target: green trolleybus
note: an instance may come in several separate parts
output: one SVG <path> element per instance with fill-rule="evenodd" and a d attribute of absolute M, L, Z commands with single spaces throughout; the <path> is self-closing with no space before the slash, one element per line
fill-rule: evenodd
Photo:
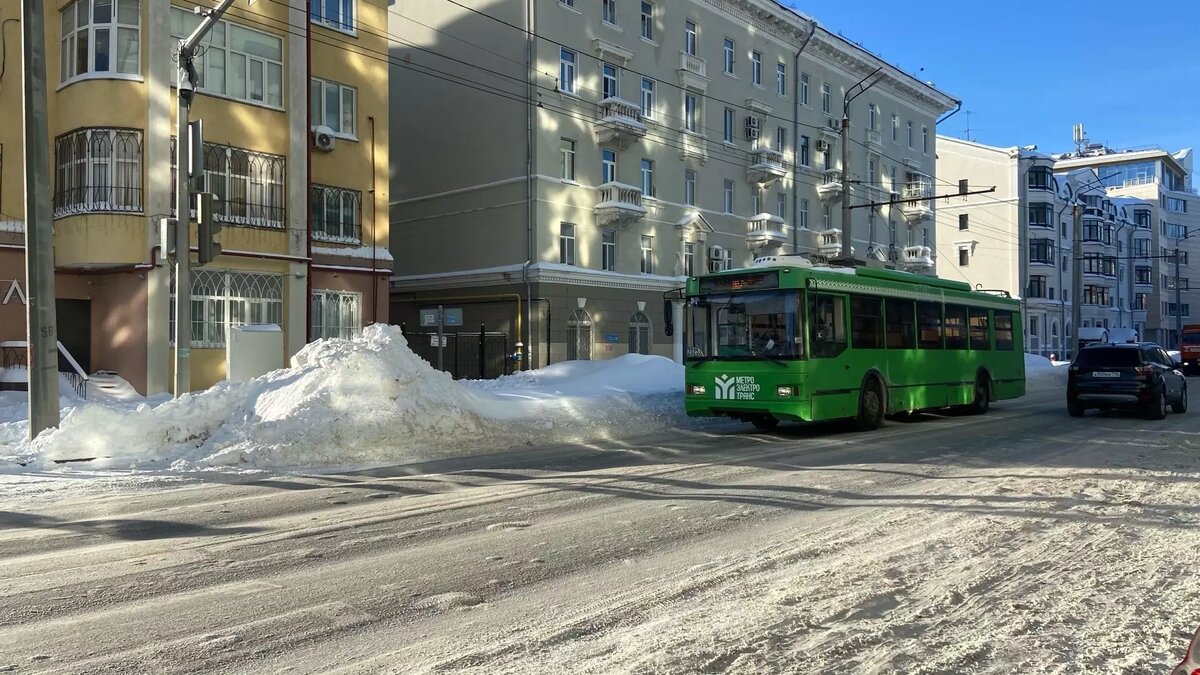
<path fill-rule="evenodd" d="M 772 429 L 781 419 L 807 422 L 852 418 L 861 429 L 877 429 L 885 415 L 960 406 L 984 414 L 992 401 L 1017 398 L 1025 394 L 1025 374 L 1019 302 L 1006 294 L 977 291 L 965 283 L 885 269 L 861 267 L 820 267 L 794 255 L 758 258 L 751 267 L 689 278 L 684 301 L 685 406 L 689 416 L 724 416 L 752 423 L 760 429 Z"/>

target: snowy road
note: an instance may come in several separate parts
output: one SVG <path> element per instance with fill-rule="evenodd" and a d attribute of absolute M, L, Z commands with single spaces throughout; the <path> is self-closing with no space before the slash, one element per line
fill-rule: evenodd
<path fill-rule="evenodd" d="M 928 417 L 864 435 L 829 426 L 755 435 L 738 426 L 578 448 L 534 448 L 518 453 L 332 477 L 279 476 L 250 483 L 216 474 L 180 485 L 133 489 L 111 481 L 98 489 L 0 500 L 0 671 L 152 673 L 314 672 L 635 673 L 782 672 L 813 673 L 1163 673 L 1176 662 L 1200 619 L 1200 411 L 1152 423 L 1128 416 L 1067 417 L 1058 390 L 998 405 L 985 417 Z"/>

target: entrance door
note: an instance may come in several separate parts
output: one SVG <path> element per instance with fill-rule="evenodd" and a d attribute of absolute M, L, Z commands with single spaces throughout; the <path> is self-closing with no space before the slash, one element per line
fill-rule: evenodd
<path fill-rule="evenodd" d="M 91 300 L 57 299 L 56 310 L 58 339 L 87 374 L 93 373 L 90 358 L 91 334 Z"/>

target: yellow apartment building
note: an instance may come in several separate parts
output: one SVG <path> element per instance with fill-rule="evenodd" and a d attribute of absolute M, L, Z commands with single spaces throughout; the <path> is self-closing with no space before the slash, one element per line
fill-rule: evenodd
<path fill-rule="evenodd" d="M 387 0 L 260 0 L 251 7 L 239 0 L 205 39 L 196 66 L 200 81 L 190 118 L 204 120 L 205 190 L 217 194 L 216 214 L 224 253 L 210 264 L 193 269 L 191 384 L 199 390 L 224 378 L 227 328 L 241 323 L 273 323 L 282 326 L 287 358 L 313 338 L 349 335 L 387 317 L 388 280 L 394 270 L 388 248 Z M 45 27 L 57 307 L 60 340 L 87 372 L 114 371 L 147 395 L 170 390 L 174 324 L 172 267 L 160 256 L 158 222 L 174 213 L 176 42 L 200 22 L 192 3 L 157 0 L 46 0 Z M 20 2 L 0 2 L 0 280 L 6 294 L 0 307 L 0 340 L 25 340 L 24 192 Z M 207 10 L 216 0 L 196 0 Z"/>

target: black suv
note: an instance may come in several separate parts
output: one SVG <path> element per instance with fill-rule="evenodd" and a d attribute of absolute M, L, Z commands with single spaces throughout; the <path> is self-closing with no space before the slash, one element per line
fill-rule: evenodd
<path fill-rule="evenodd" d="M 1067 404 L 1069 415 L 1080 417 L 1090 408 L 1108 409 L 1121 408 L 1142 410 L 1147 418 L 1157 420 L 1165 418 L 1168 404 L 1175 413 L 1184 413 L 1187 408 L 1187 380 L 1176 367 L 1172 358 L 1157 343 L 1133 344 L 1094 344 L 1080 349 L 1068 371 Z"/>

